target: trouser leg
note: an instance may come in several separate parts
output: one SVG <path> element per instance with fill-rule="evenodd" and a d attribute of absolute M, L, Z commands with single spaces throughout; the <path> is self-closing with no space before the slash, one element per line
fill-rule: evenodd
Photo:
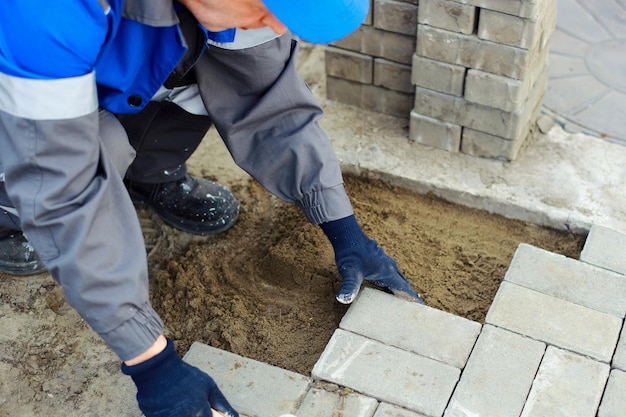
<path fill-rule="evenodd" d="M 162 88 L 144 110 L 137 114 L 117 116 L 128 134 L 129 143 L 137 150 L 137 156 L 125 175 L 127 189 L 135 202 L 145 204 L 156 212 L 169 225 L 189 233 L 205 235 L 223 232 L 235 224 L 239 213 L 239 203 L 226 187 L 208 180 L 187 175 L 186 162 L 199 145 L 211 125 L 211 120 L 206 114 L 206 110 L 199 95 L 196 84 L 169 90 Z"/>
<path fill-rule="evenodd" d="M 289 33 L 273 40 L 254 47 L 240 50 L 229 50 L 211 46 L 196 64 L 196 75 L 201 95 L 209 115 L 237 164 L 250 174 L 273 194 L 302 208 L 308 220 L 315 224 L 343 218 L 353 213 L 349 200 L 345 192 L 339 163 L 328 138 L 317 122 L 322 115 L 322 110 L 306 84 L 298 75 L 295 67 L 298 44 Z"/>
<path fill-rule="evenodd" d="M 197 148 L 211 125 L 211 120 L 208 116 L 189 113 L 177 104 L 169 101 L 151 101 L 142 111 L 136 114 L 117 116 L 127 132 L 129 141 L 138 154 L 126 174 L 126 180 L 147 183 L 157 183 L 170 182 L 186 176 L 186 161 Z"/>

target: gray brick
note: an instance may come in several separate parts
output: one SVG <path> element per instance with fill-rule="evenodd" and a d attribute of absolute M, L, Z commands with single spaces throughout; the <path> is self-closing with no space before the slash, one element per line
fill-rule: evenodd
<path fill-rule="evenodd" d="M 474 6 L 460 4 L 459 2 L 447 0 L 422 0 L 419 5 L 418 22 L 423 24 L 459 33 L 470 34 L 474 33 L 477 10 Z"/>
<path fill-rule="evenodd" d="M 533 55 L 528 51 L 514 47 L 483 40 L 476 37 L 434 28 L 424 25 L 418 25 L 417 47 L 416 48 L 417 54 L 431 59 L 475 69 L 479 69 L 483 71 L 516 79 L 524 79 L 529 69 L 531 59 Z"/>
<path fill-rule="evenodd" d="M 523 407 L 540 364 L 546 348 L 545 344 L 499 328 L 486 325 L 482 331 L 457 387 L 445 412 L 444 417 L 488 416 L 506 417 L 518 417 Z"/>
<path fill-rule="evenodd" d="M 329 381 L 355 390 L 363 394 L 430 416 L 441 416 L 460 375 L 460 370 L 449 365 L 369 339 L 338 328 L 333 335 L 312 372 L 313 378 Z"/>
<path fill-rule="evenodd" d="M 418 9 L 417 5 L 393 0 L 377 0 L 374 2 L 373 23 L 374 27 L 382 30 L 409 35 L 416 36 Z"/>
<path fill-rule="evenodd" d="M 463 98 L 456 97 L 417 87 L 415 95 L 414 111 L 419 114 L 450 123 L 459 125 L 507 139 L 513 140 L 527 135 L 537 109 L 542 97 L 543 91 L 538 86 L 534 95 L 529 97 L 527 103 L 521 111 L 513 113 L 469 102 Z M 547 77 L 540 82 L 547 84 Z M 540 92 L 541 96 L 537 97 Z"/>
<path fill-rule="evenodd" d="M 516 16 L 533 19 L 537 19 L 541 12 L 543 3 L 551 0 L 456 0 L 460 3 L 474 6 L 490 10 L 498 11 Z"/>
<path fill-rule="evenodd" d="M 622 318 L 626 315 L 626 280 L 624 276 L 604 269 L 589 265 L 574 259 L 525 244 L 520 244 L 506 273 L 505 280 L 534 290 L 602 312 Z"/>
<path fill-rule="evenodd" d="M 330 46 L 333 46 L 357 52 L 362 52 L 362 45 L 364 36 L 364 32 L 369 29 L 368 26 L 361 25 L 360 27 L 356 29 L 353 33 L 337 41 L 330 44 Z"/>
<path fill-rule="evenodd" d="M 615 352 L 613 357 L 612 364 L 613 367 L 626 371 L 626 325 L 625 323 L 622 329 L 620 338 Z"/>
<path fill-rule="evenodd" d="M 465 81 L 465 99 L 471 102 L 495 108 L 509 112 L 518 112 L 525 106 L 529 96 L 533 93 L 533 89 L 538 87 L 536 81 L 542 77 L 546 77 L 548 72 L 547 59 L 546 53 L 543 61 L 539 62 L 529 72 L 524 80 L 518 80 L 488 73 L 483 71 L 471 69 L 467 71 L 467 75 Z"/>
<path fill-rule="evenodd" d="M 512 141 L 508 139 L 475 130 L 466 127 L 462 129 L 461 144 L 460 148 L 462 153 L 474 156 L 487 158 L 502 159 L 510 161 L 515 159 L 524 142 L 525 136 L 521 136 Z"/>
<path fill-rule="evenodd" d="M 626 373 L 615 369 L 611 371 L 607 385 L 598 413 L 597 417 L 624 417 L 626 414 L 626 395 L 623 394 L 626 392 Z"/>
<path fill-rule="evenodd" d="M 616 317 L 600 312 L 504 281 L 501 285 L 487 314 L 486 323 L 501 327 L 544 342 L 588 356 L 604 362 L 610 361 L 618 339 L 622 321 Z"/>
<path fill-rule="evenodd" d="M 298 417 L 326 417 L 338 415 L 344 415 L 354 417 L 372 417 L 378 406 L 378 401 L 373 398 L 345 390 L 337 389 L 334 393 L 326 390 L 314 387 L 310 389 L 305 398 L 297 413 Z"/>
<path fill-rule="evenodd" d="M 461 368 L 464 366 L 480 331 L 481 324 L 427 306 L 404 300 L 378 290 L 363 288 L 356 300 L 351 306 L 340 322 L 340 328 L 409 351 Z"/>
<path fill-rule="evenodd" d="M 413 87 L 411 81 L 411 67 L 408 65 L 400 64 L 380 58 L 374 59 L 374 77 L 373 84 L 397 91 L 412 94 L 413 92 Z"/>
<path fill-rule="evenodd" d="M 411 109 L 413 101 L 413 95 L 399 92 L 372 85 L 362 84 L 337 78 L 331 76 L 327 76 L 327 97 L 328 99 L 359 107 L 365 109 L 408 119 Z"/>
<path fill-rule="evenodd" d="M 328 75 L 349 80 L 367 84 L 371 84 L 373 80 L 374 66 L 374 60 L 372 57 L 362 54 L 328 46 L 325 52 L 325 68 Z"/>
<path fill-rule="evenodd" d="M 381 403 L 374 416 L 375 417 L 427 417 L 422 414 L 417 413 L 386 403 Z"/>
<path fill-rule="evenodd" d="M 407 119 L 408 119 L 411 111 L 413 100 L 413 94 L 408 94 L 383 88 L 377 86 L 365 85 L 363 88 L 363 99 L 361 107 L 370 110 Z"/>
<path fill-rule="evenodd" d="M 412 61 L 412 56 L 415 50 L 416 41 L 416 37 L 386 31 L 367 26 L 361 25 L 355 32 L 339 41 L 332 43 L 331 45 L 341 48 L 373 56 L 387 59 L 396 62 L 410 65 Z"/>
<path fill-rule="evenodd" d="M 458 152 L 461 144 L 461 134 L 462 130 L 461 126 L 427 117 L 412 111 L 410 115 L 409 136 L 410 139 L 420 144 L 433 147 L 451 152 Z"/>
<path fill-rule="evenodd" d="M 556 417 L 595 417 L 610 370 L 609 366 L 582 356 L 553 347 L 548 347 L 532 387 L 524 409 L 520 417 L 541 417 L 545 416 Z"/>
<path fill-rule="evenodd" d="M 480 14 L 480 17 L 477 34 L 479 38 L 518 47 L 525 49 L 533 49 L 545 36 L 549 37 L 553 32 L 556 22 L 556 2 L 548 1 L 542 1 L 541 8 L 540 17 L 536 20 L 514 16 L 507 14 L 483 9 Z"/>
<path fill-rule="evenodd" d="M 348 81 L 343 79 L 326 76 L 327 88 L 326 86 L 327 94 L 327 99 L 354 106 L 361 107 L 362 103 L 362 96 L 363 84 Z"/>
<path fill-rule="evenodd" d="M 415 85 L 424 88 L 456 96 L 463 96 L 466 68 L 461 66 L 449 64 L 418 56 L 414 53 L 413 58 L 411 82 Z"/>
<path fill-rule="evenodd" d="M 416 40 L 415 35 L 411 36 L 376 29 L 372 27 L 364 31 L 362 50 L 361 52 L 377 57 L 383 58 L 400 63 L 411 64 L 412 60 L 412 56 L 415 50 Z"/>
<path fill-rule="evenodd" d="M 623 274 L 626 274 L 626 243 L 626 234 L 598 225 L 592 225 L 584 246 L 580 256 L 581 261 Z"/>
<path fill-rule="evenodd" d="M 311 383 L 311 379 L 296 373 L 253 360 L 200 343 L 196 341 L 184 356 L 184 360 L 211 375 L 233 407 L 245 415 L 260 417 L 272 417 L 283 414 L 295 412 L 305 396 Z"/>

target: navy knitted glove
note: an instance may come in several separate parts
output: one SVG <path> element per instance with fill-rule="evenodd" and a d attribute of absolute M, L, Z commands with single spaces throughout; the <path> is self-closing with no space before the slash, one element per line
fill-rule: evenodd
<path fill-rule="evenodd" d="M 172 341 L 168 338 L 166 348 L 156 356 L 142 363 L 132 366 L 122 365 L 121 369 L 124 374 L 131 376 L 137 388 L 137 399 L 139 407 L 146 417 L 212 417 L 211 407 L 229 417 L 238 417 L 239 415 L 230 405 L 211 377 L 197 368 L 185 363 L 176 352 Z"/>
<path fill-rule="evenodd" d="M 344 304 L 350 304 L 355 298 L 364 279 L 398 296 L 424 304 L 423 300 L 412 288 L 406 279 L 398 269 L 396 261 L 386 255 L 383 249 L 378 246 L 377 242 L 368 238 L 358 224 L 354 215 L 342 219 L 320 224 L 320 226 L 333 246 L 337 268 L 342 278 L 342 283 L 335 299 Z"/>

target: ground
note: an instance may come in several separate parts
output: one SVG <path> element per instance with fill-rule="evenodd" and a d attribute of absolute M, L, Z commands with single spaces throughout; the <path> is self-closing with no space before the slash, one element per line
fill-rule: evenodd
<path fill-rule="evenodd" d="M 320 229 L 307 223 L 298 209 L 269 195 L 260 185 L 235 170 L 211 134 L 189 163 L 191 173 L 227 183 L 241 202 L 241 217 L 229 232 L 213 237 L 192 237 L 164 225 L 151 212 L 138 208 L 149 257 L 152 301 L 182 355 L 195 340 L 303 374 L 308 374 L 347 308 L 333 300 L 340 283 L 330 246 Z M 585 237 L 564 233 L 454 205 L 427 195 L 419 195 L 367 178 L 346 176 L 346 186 L 357 216 L 367 234 L 381 243 L 428 305 L 481 323 L 519 243 L 526 243 L 577 259 Z M 133 398 L 134 388 L 130 380 L 119 372 L 119 361 L 64 301 L 62 291 L 47 274 L 31 277 L 0 276 L 0 416 L 140 416 Z"/>

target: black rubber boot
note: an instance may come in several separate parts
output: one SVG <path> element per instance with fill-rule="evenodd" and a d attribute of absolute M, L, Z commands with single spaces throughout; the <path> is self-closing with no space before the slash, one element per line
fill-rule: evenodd
<path fill-rule="evenodd" d="M 203 235 L 222 233 L 233 226 L 237 220 L 239 213 L 239 203 L 227 188 L 211 181 L 187 175 L 180 179 L 172 182 L 153 184 L 134 182 L 126 182 L 131 197 L 135 203 L 144 204 L 156 212 L 164 222 L 173 227 L 192 234 Z"/>
<path fill-rule="evenodd" d="M 0 272 L 12 275 L 26 276 L 39 274 L 45 272 L 46 268 L 39 258 L 34 249 L 24 236 L 21 231 L 0 228 Z"/>

